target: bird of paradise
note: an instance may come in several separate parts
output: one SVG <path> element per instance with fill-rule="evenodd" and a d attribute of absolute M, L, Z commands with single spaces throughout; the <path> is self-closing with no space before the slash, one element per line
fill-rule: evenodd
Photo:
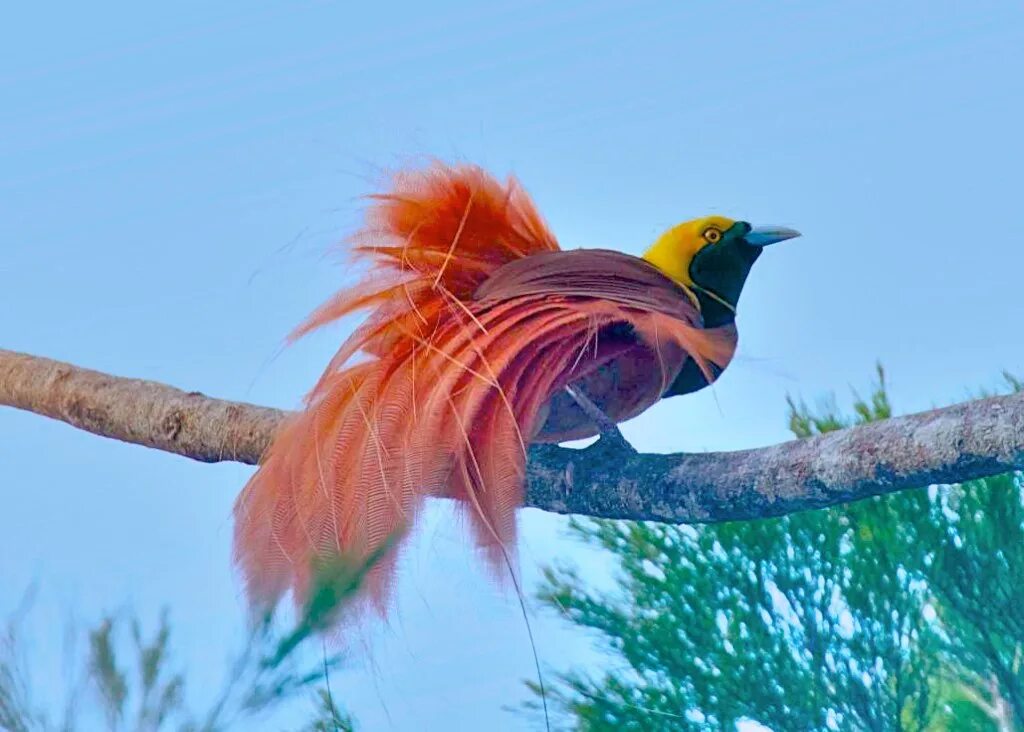
<path fill-rule="evenodd" d="M 352 251 L 373 265 L 360 283 L 335 295 L 294 331 L 292 340 L 356 311 L 368 311 L 365 320 L 343 344 L 305 400 L 305 407 L 282 427 L 236 502 L 235 556 L 252 601 L 270 605 L 290 591 L 300 603 L 311 593 L 316 561 L 338 554 L 364 559 L 387 551 L 368 578 L 367 595 L 383 612 L 394 580 L 394 550 L 387 543 L 413 526 L 426 497 L 448 497 L 465 509 L 475 538 L 492 568 L 503 572 L 516 536 L 516 510 L 523 502 L 528 445 L 594 436 L 640 413 L 662 399 L 694 392 L 712 383 L 729 363 L 736 348 L 735 309 L 750 269 L 767 245 L 798 236 L 796 231 L 710 216 L 673 226 L 640 257 L 601 249 L 563 250 L 516 179 L 501 183 L 476 166 L 436 165 L 395 175 L 391 191 L 372 196 L 365 225 L 352 239 Z"/>

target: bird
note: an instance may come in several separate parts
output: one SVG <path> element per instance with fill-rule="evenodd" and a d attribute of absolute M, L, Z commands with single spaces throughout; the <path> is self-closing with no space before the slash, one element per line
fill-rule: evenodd
<path fill-rule="evenodd" d="M 714 382 L 730 363 L 737 346 L 736 308 L 750 269 L 768 246 L 800 235 L 787 227 L 758 227 L 715 214 L 669 227 L 640 257 L 609 249 L 563 249 L 517 178 L 498 179 L 477 165 L 436 162 L 392 174 L 388 188 L 368 196 L 364 225 L 345 241 L 354 263 L 368 265 L 361 280 L 331 297 L 290 334 L 289 343 L 355 312 L 365 317 L 341 345 L 296 413 L 286 419 L 236 500 L 233 557 L 251 603 L 270 607 L 290 593 L 301 604 L 314 592 L 317 563 L 334 555 L 375 562 L 360 591 L 376 610 L 386 615 L 394 588 L 398 552 L 429 498 L 451 498 L 464 514 L 485 562 L 497 575 L 510 568 L 516 540 L 516 509 L 523 504 L 529 445 L 616 435 L 618 425 L 665 399 L 696 392 Z"/>

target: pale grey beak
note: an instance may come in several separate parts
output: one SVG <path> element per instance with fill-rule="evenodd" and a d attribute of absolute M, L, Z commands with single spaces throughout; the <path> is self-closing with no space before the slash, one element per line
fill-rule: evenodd
<path fill-rule="evenodd" d="M 755 227 L 744 236 L 745 241 L 752 246 L 763 247 L 800 236 L 800 232 L 790 228 L 784 227 L 769 226 L 765 227 Z"/>

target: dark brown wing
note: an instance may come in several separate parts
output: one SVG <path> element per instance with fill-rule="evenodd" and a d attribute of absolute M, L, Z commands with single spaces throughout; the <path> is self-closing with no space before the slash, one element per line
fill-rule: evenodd
<path fill-rule="evenodd" d="M 700 325 L 701 321 L 693 296 L 686 290 L 644 259 L 613 250 L 592 249 L 543 252 L 512 261 L 500 267 L 476 290 L 475 300 L 502 300 L 525 296 L 546 295 L 606 300 L 625 305 L 666 313 L 694 325 Z"/>
<path fill-rule="evenodd" d="M 540 253 L 505 264 L 478 288 L 474 297 L 481 301 L 544 297 L 567 299 L 600 300 L 665 314 L 696 328 L 701 328 L 701 318 L 690 293 L 643 259 L 612 250 L 579 249 Z M 580 362 L 578 378 L 574 381 L 604 412 L 617 421 L 624 421 L 646 410 L 665 394 L 664 373 L 670 374 L 667 384 L 674 384 L 680 373 L 689 372 L 692 361 L 687 352 L 671 345 L 654 350 L 637 338 L 628 322 L 603 327 L 596 335 L 594 349 Z M 595 426 L 566 392 L 560 391 L 549 400 L 547 416 L 535 441 L 554 442 L 596 435 Z M 726 338 L 718 360 L 723 368 L 731 356 L 733 339 Z"/>

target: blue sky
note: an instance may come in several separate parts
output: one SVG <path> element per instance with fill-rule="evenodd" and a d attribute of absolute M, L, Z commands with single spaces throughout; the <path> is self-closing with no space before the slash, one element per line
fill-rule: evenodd
<path fill-rule="evenodd" d="M 358 221 L 360 195 L 371 190 L 381 172 L 430 155 L 471 161 L 521 177 L 565 247 L 610 247 L 638 253 L 667 225 L 709 213 L 802 229 L 804 237 L 774 248 L 758 262 L 740 305 L 741 354 L 713 390 L 660 405 L 625 427 L 639 448 L 657 451 L 746 448 L 785 439 L 784 397 L 866 386 L 876 359 L 885 362 L 899 409 L 924 409 L 995 381 L 1001 369 L 1024 371 L 1024 343 L 1013 335 L 1024 314 L 1018 283 L 1024 262 L 1019 180 L 1024 154 L 1019 128 L 1024 96 L 1024 7 L 1008 2 L 817 3 L 521 2 L 470 3 L 202 2 L 18 4 L 5 12 L 0 42 L 0 345 L 228 398 L 294 407 L 345 333 L 333 329 L 280 353 L 282 336 L 346 278 L 328 252 Z M 136 608 L 147 619 L 169 604 L 198 701 L 216 680 L 241 619 L 242 602 L 228 562 L 231 502 L 251 470 L 235 464 L 209 466 L 93 437 L 33 416 L 0 413 L 0 615 L 10 612 L 31 580 L 39 583 L 39 613 L 92 619 L 104 609 Z M 507 713 L 533 668 L 518 607 L 478 573 L 459 527 L 435 520 L 408 551 L 398 614 L 371 651 L 335 678 L 335 692 L 369 729 L 526 729 L 530 720 Z M 562 537 L 563 518 L 524 511 L 523 561 L 530 578 L 538 564 L 580 558 L 596 578 L 603 566 Z M 539 650 L 545 664 L 600 663 L 583 639 L 556 619 L 536 615 Z"/>

